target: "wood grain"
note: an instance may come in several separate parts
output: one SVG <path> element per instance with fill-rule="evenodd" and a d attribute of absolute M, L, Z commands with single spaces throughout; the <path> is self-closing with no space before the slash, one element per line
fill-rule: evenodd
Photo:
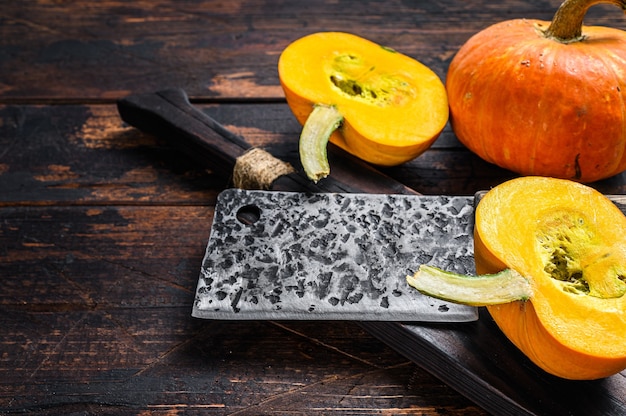
<path fill-rule="evenodd" d="M 247 0 L 190 2 L 154 1 L 137 1 L 67 2 L 27 0 L 4 5 L 0 15 L 4 23 L 0 27 L 0 72 L 4 75 L 0 85 L 0 93 L 4 99 L 15 101 L 34 100 L 57 100 L 88 101 L 117 99 L 132 93 L 160 90 L 172 87 L 184 87 L 192 97 L 206 99 L 282 99 L 276 68 L 279 54 L 288 43 L 304 35 L 318 31 L 347 31 L 363 36 L 420 60 L 444 78 L 450 60 L 462 43 L 479 30 L 504 19 L 525 18 L 550 19 L 561 0 L 451 2 L 443 0 L 412 2 L 399 0 L 358 2 L 313 0 L 304 5 L 289 1 Z M 604 6 L 597 6 L 599 10 L 591 10 L 591 17 L 596 16 L 597 24 L 621 22 L 620 12 L 607 13 Z"/>
<path fill-rule="evenodd" d="M 301 130 L 284 101 L 276 70 L 279 54 L 289 42 L 315 31 L 336 30 L 350 31 L 407 54 L 432 67 L 443 78 L 458 47 L 473 34 L 492 23 L 511 18 L 550 18 L 561 0 L 450 1 L 339 1 L 199 0 L 80 1 L 26 0 L 2 3 L 0 14 L 0 328 L 0 414 L 87 414 L 91 415 L 166 414 L 368 414 L 485 415 L 487 406 L 470 400 L 408 359 L 415 350 L 397 352 L 371 333 L 391 343 L 407 339 L 405 328 L 365 329 L 356 323 L 260 322 L 221 323 L 190 319 L 192 299 L 217 194 L 229 184 L 229 174 L 191 160 L 168 141 L 135 129 L 120 120 L 115 103 L 121 96 L 182 87 L 197 107 L 255 146 L 260 146 L 298 167 L 297 138 Z M 422 193 L 471 195 L 515 175 L 483 162 L 461 146 L 448 126 L 433 148 L 412 162 L 382 171 L 391 178 Z M 624 16 L 610 4 L 591 8 L 586 23 L 626 28 Z M 592 185 L 604 193 L 626 193 L 625 174 Z M 574 388 L 586 406 L 602 391 L 594 384 Z M 609 387 L 624 391 L 623 382 L 609 381 Z M 574 412 L 548 408 L 554 414 Z M 498 343 L 497 339 L 486 342 L 487 349 Z M 546 382 L 547 395 L 556 385 Z M 350 180 L 360 180 L 356 169 Z"/>

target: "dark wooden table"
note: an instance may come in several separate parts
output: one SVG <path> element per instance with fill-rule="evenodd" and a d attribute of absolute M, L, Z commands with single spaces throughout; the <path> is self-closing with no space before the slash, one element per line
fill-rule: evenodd
<path fill-rule="evenodd" d="M 467 38 L 488 25 L 506 19 L 526 17 L 549 19 L 561 1 L 316 1 L 231 0 L 227 1 L 4 1 L 0 1 L 0 414 L 367 414 L 482 415 L 495 411 L 479 399 L 467 397 L 396 350 L 390 341 L 355 322 L 227 322 L 195 320 L 189 315 L 218 192 L 230 186 L 230 174 L 199 164 L 174 148 L 170 140 L 140 131 L 121 120 L 115 102 L 126 95 L 172 88 L 185 89 L 195 106 L 250 142 L 299 167 L 297 151 L 298 126 L 284 100 L 276 69 L 279 54 L 290 41 L 316 31 L 340 30 L 358 34 L 419 59 L 444 78 L 451 58 Z M 447 128 L 431 150 L 405 165 L 383 170 L 386 175 L 421 193 L 471 195 L 514 176 L 477 158 L 466 150 Z M 588 13 L 588 22 L 626 28 L 626 19 L 614 7 L 599 5 Z M 625 174 L 592 185 L 605 193 L 626 194 Z"/>

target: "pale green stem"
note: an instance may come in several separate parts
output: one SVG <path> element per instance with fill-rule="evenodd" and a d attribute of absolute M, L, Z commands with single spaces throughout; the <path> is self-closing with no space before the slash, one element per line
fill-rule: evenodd
<path fill-rule="evenodd" d="M 330 169 L 327 156 L 327 146 L 330 136 L 342 123 L 343 117 L 334 106 L 316 105 L 304 125 L 299 142 L 299 150 L 301 162 L 308 178 L 316 182 L 325 177 L 330 173 Z"/>
<path fill-rule="evenodd" d="M 528 300 L 532 294 L 532 289 L 528 280 L 517 272 L 510 269 L 506 269 L 496 274 L 476 276 L 469 276 L 446 271 L 430 266 L 422 265 L 414 275 L 406 277 L 409 285 L 429 296 L 448 301 L 474 306 L 484 306 L 502 304 L 520 300 Z"/>

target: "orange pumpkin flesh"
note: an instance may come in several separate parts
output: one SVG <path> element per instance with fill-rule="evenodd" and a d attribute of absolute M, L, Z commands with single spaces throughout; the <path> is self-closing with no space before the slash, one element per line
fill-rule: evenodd
<path fill-rule="evenodd" d="M 419 62 L 402 54 L 351 34 L 336 32 L 320 32 L 300 38 L 288 46 L 280 56 L 278 67 L 280 81 L 288 104 L 299 122 L 305 126 L 315 106 L 322 105 L 336 109 L 343 119 L 341 126 L 330 137 L 330 141 L 347 151 L 370 163 L 386 166 L 396 165 L 411 160 L 426 150 L 440 134 L 448 119 L 448 102 L 444 85 L 434 72 Z"/>
<path fill-rule="evenodd" d="M 582 20 L 588 8 L 598 2 L 613 3 L 626 10 L 626 0 L 566 0 L 551 22 L 528 19 L 511 20 L 496 24 L 478 33 L 467 41 L 452 60 L 448 71 L 446 84 L 450 106 L 450 121 L 456 136 L 472 151 L 487 161 L 524 175 L 536 175 L 572 179 L 582 182 L 590 182 L 609 177 L 626 170 L 626 71 L 626 32 L 606 27 L 582 27 Z"/>
<path fill-rule="evenodd" d="M 578 183 L 566 180 L 538 177 L 523 177 L 506 182 L 490 190 L 476 207 L 474 256 L 478 275 L 492 274 L 504 270 L 514 271 L 528 280 L 532 289 L 517 298 L 529 297 L 528 301 L 516 301 L 494 305 L 485 303 L 490 314 L 503 332 L 530 360 L 549 373 L 567 379 L 598 379 L 618 373 L 626 368 L 626 231 L 626 218 L 613 203 L 597 191 Z M 418 289 L 419 273 L 407 279 Z"/>

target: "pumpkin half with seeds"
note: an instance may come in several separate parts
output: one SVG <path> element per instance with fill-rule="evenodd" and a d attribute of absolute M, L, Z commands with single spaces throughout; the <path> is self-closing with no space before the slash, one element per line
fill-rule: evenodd
<path fill-rule="evenodd" d="M 609 376 L 626 369 L 626 217 L 612 201 L 594 189 L 573 181 L 541 177 L 524 177 L 505 182 L 486 193 L 477 206 L 475 222 L 475 261 L 478 277 L 461 276 L 424 266 L 413 276 L 407 276 L 408 283 L 431 296 L 474 305 L 484 305 L 505 335 L 538 366 L 551 374 L 568 379 L 595 379 Z"/>
<path fill-rule="evenodd" d="M 446 90 L 440 78 L 430 69 L 416 60 L 353 34 L 337 32 L 319 32 L 301 38 L 288 45 L 281 54 L 278 65 L 279 78 L 288 104 L 298 121 L 304 126 L 300 140 L 300 155 L 305 171 L 310 178 L 316 181 L 328 175 L 330 171 L 326 154 L 328 140 L 365 161 L 382 166 L 392 166 L 411 160 L 425 151 L 437 138 L 448 121 L 448 104 Z"/>

